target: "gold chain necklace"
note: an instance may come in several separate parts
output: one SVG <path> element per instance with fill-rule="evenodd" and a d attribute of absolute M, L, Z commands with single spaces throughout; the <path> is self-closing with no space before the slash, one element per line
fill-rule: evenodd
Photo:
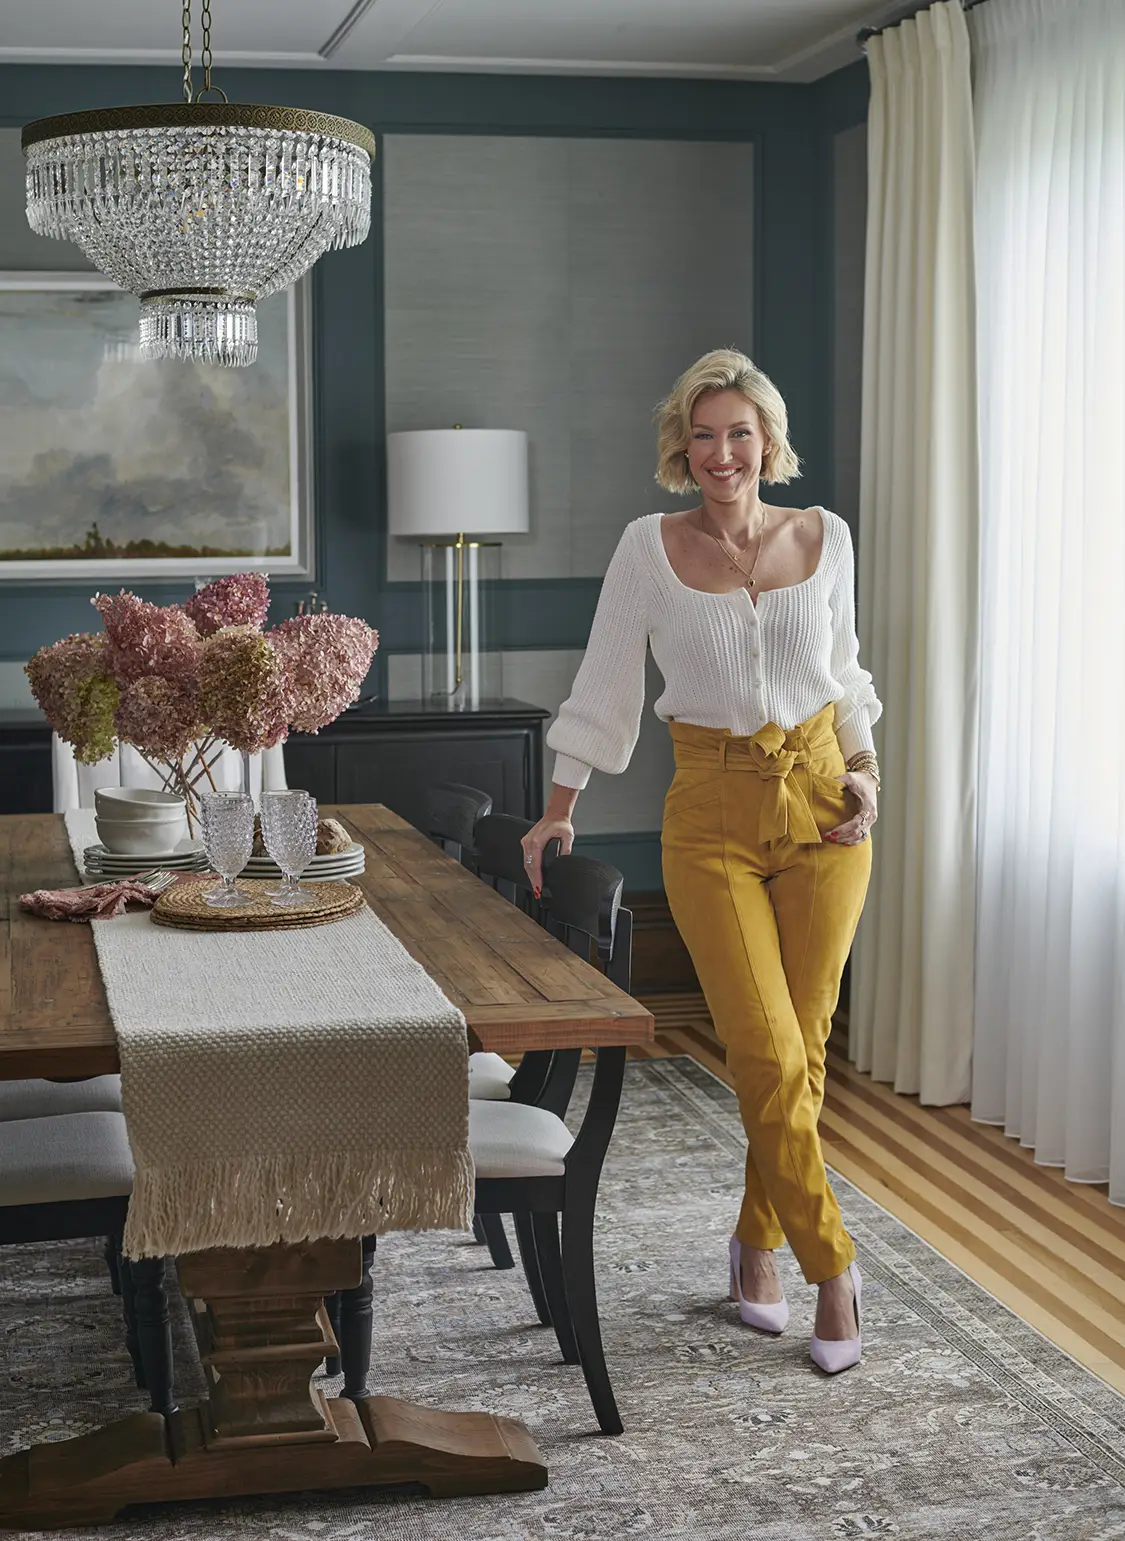
<path fill-rule="evenodd" d="M 703 526 L 703 511 L 700 509 L 700 531 L 712 539 L 727 558 L 746 579 L 746 586 L 752 589 L 755 585 L 755 573 L 763 548 L 767 517 L 765 505 L 760 505 L 762 517 L 758 535 L 757 547 L 754 559 L 749 571 L 734 557 L 724 541 Z"/>

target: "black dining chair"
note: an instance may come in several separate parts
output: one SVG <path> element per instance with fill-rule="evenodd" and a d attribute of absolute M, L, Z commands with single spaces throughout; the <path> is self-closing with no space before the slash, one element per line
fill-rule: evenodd
<path fill-rule="evenodd" d="M 441 783 L 427 789 L 427 828 L 430 836 L 447 854 L 474 872 L 478 869 L 473 835 L 477 822 L 491 814 L 492 799 L 489 794 L 467 785 L 456 783 Z M 514 1069 L 500 1054 L 479 1051 L 469 1056 L 469 1097 L 507 1098 Z M 507 1246 L 501 1231 L 500 1244 L 505 1251 Z M 510 1254 L 501 1266 L 512 1266 Z M 478 1235 L 478 1240 L 485 1241 L 483 1233 Z"/>
<path fill-rule="evenodd" d="M 564 1361 L 581 1364 L 598 1423 L 605 1433 L 620 1434 L 622 1426 L 604 1358 L 593 1268 L 593 1220 L 600 1175 L 619 1105 L 626 1052 L 623 1047 L 597 1047 L 590 1097 L 579 1132 L 572 1138 L 562 1118 L 567 1108 L 552 1103 L 550 1079 L 544 1100 L 533 1104 L 486 1102 L 470 1103 L 470 1146 L 477 1174 L 475 1207 L 481 1212 L 515 1215 L 521 1255 L 541 1320 L 553 1325 Z M 573 950 L 589 960 L 592 950 L 606 975 L 627 992 L 631 981 L 632 913 L 621 906 L 623 875 L 611 865 L 579 856 L 558 856 L 545 867 L 547 925 Z M 530 1246 L 522 1237 L 529 1221 Z"/>
<path fill-rule="evenodd" d="M 492 813 L 492 799 L 490 794 L 463 783 L 439 783 L 428 787 L 426 795 L 426 826 L 429 836 L 451 857 L 475 872 L 477 868 L 474 833 L 477 822 Z M 469 1058 L 469 1097 L 507 1099 L 514 1068 L 502 1056 L 489 1052 L 475 1052 Z M 494 1267 L 512 1268 L 513 1260 L 500 1218 L 475 1216 L 473 1225 L 474 1235 L 479 1243 L 488 1246 Z"/>
<path fill-rule="evenodd" d="M 533 822 L 512 815 L 490 814 L 478 820 L 473 833 L 478 876 L 541 924 L 545 922 L 546 910 L 544 900 L 536 900 L 530 883 L 521 841 L 533 827 Z M 566 1086 L 564 1067 L 572 1064 L 576 1072 L 578 1060 L 569 1050 L 561 1060 L 556 1051 L 530 1051 L 522 1056 L 520 1063 L 508 1082 L 508 1099 L 537 1103 L 545 1093 L 548 1081 L 554 1076 L 553 1104 L 561 1101 L 561 1111 L 565 1111 L 573 1085 L 573 1074 Z M 548 843 L 543 856 L 544 872 L 559 855 L 560 842 L 556 839 Z"/>
<path fill-rule="evenodd" d="M 470 1100 L 512 1100 L 550 1107 L 562 1117 L 569 1102 L 580 1058 L 579 1050 L 560 1051 L 529 1051 L 514 1070 L 499 1055 L 473 1055 L 470 1060 Z M 545 914 L 541 900 L 536 902 L 527 873 L 521 840 L 533 826 L 532 822 L 512 815 L 490 814 L 479 818 L 472 833 L 477 875 L 542 924 Z M 549 1326 L 551 1319 L 535 1257 L 530 1215 L 515 1214 L 513 1220 L 525 1275 L 540 1322 Z M 474 1233 L 487 1244 L 494 1266 L 503 1269 L 514 1265 L 501 1216 L 478 1212 L 474 1218 Z M 544 854 L 545 864 L 559 855 L 559 841 L 550 842 Z"/>
<path fill-rule="evenodd" d="M 114 1253 L 122 1297 L 126 1341 L 138 1386 L 148 1391 L 152 1411 L 168 1416 L 176 1410 L 170 1325 L 163 1257 L 129 1261 L 122 1259 L 121 1247 L 133 1177 L 133 1165 L 123 1114 L 112 1111 L 81 1111 L 0 1121 L 0 1246 L 104 1236 Z"/>
<path fill-rule="evenodd" d="M 476 822 L 492 812 L 491 794 L 461 783 L 438 783 L 426 788 L 426 826 L 428 834 L 454 859 L 470 867 L 474 866 L 473 835 Z"/>
<path fill-rule="evenodd" d="M 16 1120 L 54 1116 L 83 1112 L 122 1112 L 121 1082 L 119 1074 L 106 1074 L 96 1077 L 63 1081 L 28 1079 L 0 1082 L 0 1123 Z M 117 1244 L 112 1236 L 106 1236 L 104 1253 L 113 1291 L 117 1296 L 122 1293 Z"/>
<path fill-rule="evenodd" d="M 373 1282 L 371 1274 L 378 1239 L 373 1235 L 361 1238 L 361 1277 L 358 1286 L 325 1297 L 325 1307 L 337 1346 L 337 1353 L 327 1358 L 325 1365 L 327 1375 L 344 1374 L 343 1397 L 354 1401 L 368 1395 L 367 1378 L 370 1365 L 373 1322 Z"/>

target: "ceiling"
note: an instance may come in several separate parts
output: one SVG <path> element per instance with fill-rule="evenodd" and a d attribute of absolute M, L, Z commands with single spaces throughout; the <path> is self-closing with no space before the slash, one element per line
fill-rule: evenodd
<path fill-rule="evenodd" d="M 675 77 L 793 81 L 811 81 L 860 57 L 853 40 L 857 27 L 880 19 L 891 7 L 879 0 L 211 0 L 216 65 L 271 67 Z M 0 62 L 76 64 L 176 64 L 181 53 L 180 0 L 0 0 Z M 197 49 L 199 0 L 192 6 Z"/>

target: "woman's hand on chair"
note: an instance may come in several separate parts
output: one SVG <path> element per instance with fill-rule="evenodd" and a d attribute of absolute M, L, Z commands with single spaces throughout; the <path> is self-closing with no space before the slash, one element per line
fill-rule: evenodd
<path fill-rule="evenodd" d="M 574 831 L 571 814 L 578 795 L 576 789 L 554 785 L 545 814 L 521 840 L 529 881 L 537 899 L 541 894 L 543 883 L 542 861 L 544 851 L 549 842 L 557 839 L 560 843 L 560 854 L 570 854 L 573 845 Z"/>
<path fill-rule="evenodd" d="M 845 773 L 836 779 L 853 795 L 859 805 L 854 817 L 827 833 L 826 839 L 833 843 L 848 845 L 860 844 L 868 838 L 871 830 L 878 817 L 878 783 L 872 775 L 859 771 Z"/>

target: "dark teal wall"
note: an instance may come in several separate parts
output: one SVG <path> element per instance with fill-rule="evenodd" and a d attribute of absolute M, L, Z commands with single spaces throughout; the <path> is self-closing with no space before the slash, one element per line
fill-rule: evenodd
<path fill-rule="evenodd" d="M 831 134 L 866 112 L 866 68 L 862 63 L 811 86 L 707 82 L 326 72 L 222 71 L 221 81 L 232 100 L 276 102 L 338 112 L 370 125 L 378 133 L 448 133 L 746 140 L 756 147 L 755 353 L 787 398 L 793 438 L 804 461 L 803 495 L 811 502 L 832 503 L 831 342 Z M 371 685 L 379 688 L 386 652 L 419 650 L 420 618 L 415 585 L 385 583 L 384 437 L 381 176 L 376 165 L 372 235 L 363 247 L 323 258 L 314 279 L 317 585 L 334 609 L 364 617 L 380 629 L 382 643 Z M 178 76 L 174 69 L 0 66 L 0 125 L 10 127 L 63 111 L 178 98 Z M 593 579 L 505 583 L 500 644 L 507 648 L 582 647 L 599 587 Z M 56 586 L 0 584 L 0 658 L 19 659 L 69 631 L 90 627 L 89 584 Z M 278 615 L 288 613 L 293 596 L 309 586 L 276 584 Z M 183 585 L 163 584 L 141 589 L 152 598 L 172 599 L 186 592 Z M 700 232 L 701 262 L 705 260 L 707 232 Z"/>

